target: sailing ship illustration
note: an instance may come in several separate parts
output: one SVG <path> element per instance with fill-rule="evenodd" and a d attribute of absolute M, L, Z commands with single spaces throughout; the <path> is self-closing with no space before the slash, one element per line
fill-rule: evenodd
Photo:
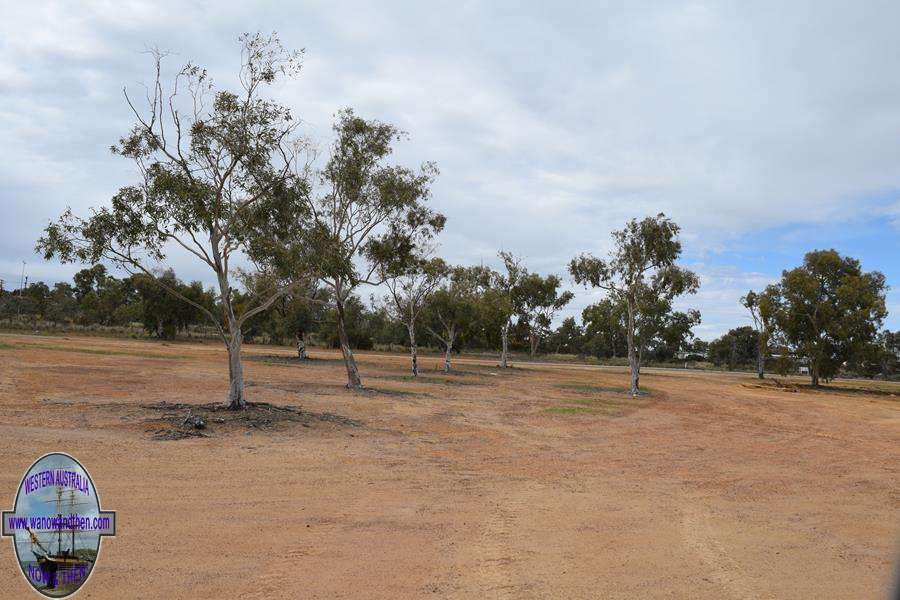
<path fill-rule="evenodd" d="M 75 506 L 94 503 L 75 502 L 74 490 L 69 490 L 68 498 L 64 502 L 62 487 L 58 486 L 56 490 L 56 499 L 45 501 L 49 503 L 56 502 L 56 515 L 61 526 L 37 531 L 25 528 L 30 537 L 32 553 L 40 570 L 40 579 L 45 585 L 46 590 L 57 590 L 74 585 L 78 586 L 83 582 L 93 565 L 93 560 L 96 555 L 96 549 L 84 546 L 79 548 L 78 544 L 80 533 L 70 519 L 68 528 L 62 527 L 65 517 L 76 514 Z M 38 535 L 44 535 L 46 541 L 42 542 Z M 55 552 L 52 550 L 55 542 Z"/>

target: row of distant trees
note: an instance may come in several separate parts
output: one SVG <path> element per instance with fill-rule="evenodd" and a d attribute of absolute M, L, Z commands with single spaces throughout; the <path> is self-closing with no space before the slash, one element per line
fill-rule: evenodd
<path fill-rule="evenodd" d="M 509 337 L 510 349 L 538 354 L 554 334 L 551 325 L 555 312 L 572 298 L 570 292 L 561 291 L 562 281 L 555 275 L 545 277 L 527 272 L 518 259 L 506 254 L 523 276 L 508 292 L 503 275 L 487 267 L 448 267 L 439 259 L 429 260 L 426 269 L 387 281 L 388 294 L 365 302 L 354 294 L 344 300 L 344 327 L 350 348 L 367 350 L 379 345 L 403 345 L 414 349 L 420 342 L 446 351 L 445 369 L 450 371 L 452 354 L 463 349 L 497 349 L 510 311 Z M 224 309 L 213 287 L 204 289 L 202 282 L 184 283 L 171 268 L 151 275 L 140 273 L 118 279 L 100 264 L 78 271 L 71 282 L 59 282 L 50 287 L 45 282 L 35 282 L 20 290 L 0 290 L 0 320 L 25 326 L 91 326 L 128 327 L 139 323 L 149 336 L 170 341 L 185 332 L 215 331 L 204 312 L 169 291 L 174 290 L 210 312 L 219 313 Z M 341 346 L 334 297 L 326 287 L 298 288 L 282 294 L 268 310 L 257 314 L 245 324 L 244 339 L 295 345 L 300 358 L 307 358 L 306 346 L 311 343 L 337 348 Z M 257 291 L 252 288 L 235 293 L 233 304 L 239 314 Z"/>
<path fill-rule="evenodd" d="M 134 115 L 134 126 L 111 150 L 134 163 L 140 178 L 114 195 L 110 204 L 81 217 L 68 210 L 47 226 L 36 247 L 45 258 L 90 265 L 67 289 L 64 284 L 33 291 L 38 313 L 54 317 L 69 300 L 77 304 L 77 319 L 140 320 L 156 335 L 166 336 L 202 318 L 228 349 L 230 408 L 246 406 L 241 348 L 245 338 L 264 331 L 272 340 L 292 336 L 302 357 L 309 332 L 326 330 L 343 355 L 349 388 L 363 385 L 353 350 L 365 339 L 404 337 L 410 349 L 412 374 L 418 374 L 417 347 L 424 334 L 443 345 L 449 370 L 452 353 L 462 345 L 500 348 L 500 367 L 507 367 L 510 348 L 523 341 L 534 355 L 542 344 L 604 356 L 625 356 L 631 368 L 631 393 L 638 394 L 640 366 L 650 356 L 659 360 L 675 355 L 692 339 L 691 327 L 699 322 L 699 313 L 673 311 L 674 298 L 698 290 L 698 276 L 676 264 L 681 252 L 678 226 L 663 215 L 631 221 L 613 235 L 613 251 L 607 256 L 578 255 L 568 266 L 568 275 L 578 284 L 605 291 L 606 299 L 586 310 L 581 326 L 567 319 L 557 331 L 550 331 L 554 314 L 572 299 L 558 275 L 535 275 L 513 254 L 501 253 L 502 269 L 449 265 L 433 254 L 446 219 L 429 206 L 430 189 L 438 169 L 430 162 L 415 170 L 389 161 L 395 144 L 406 135 L 390 124 L 364 119 L 348 108 L 335 115 L 334 140 L 322 164 L 308 140 L 298 134 L 299 121 L 288 108 L 270 99 L 263 89 L 300 71 L 302 54 L 285 50 L 275 36 L 243 35 L 239 91 L 216 89 L 203 68 L 187 63 L 168 84 L 163 75 L 163 54 L 155 52 L 154 81 L 147 87 L 146 104 L 138 107 L 126 91 L 125 98 Z M 198 283 L 185 284 L 163 266 L 174 248 L 205 266 L 217 285 L 208 291 Z M 795 350 L 825 356 L 829 348 L 794 340 Z M 389 290 L 369 308 L 359 298 L 366 289 Z M 117 266 L 128 274 L 126 279 L 111 279 L 102 264 Z M 789 295 L 771 295 L 790 307 Z M 878 312 L 867 315 L 877 327 Z M 800 319 L 796 311 L 785 319 Z"/>
<path fill-rule="evenodd" d="M 529 273 L 522 261 L 509 253 L 501 253 L 504 273 L 482 266 L 450 266 L 435 257 L 404 276 L 387 280 L 388 294 L 365 303 L 355 294 L 345 301 L 344 327 L 351 348 L 367 350 L 379 346 L 405 345 L 411 349 L 413 374 L 418 374 L 417 343 L 440 348 L 445 354 L 444 369 L 450 372 L 453 352 L 502 348 L 503 330 L 507 331 L 507 349 L 528 353 L 548 352 L 611 359 L 628 359 L 627 302 L 613 294 L 583 309 L 580 323 L 570 316 L 553 329 L 554 315 L 572 299 L 559 276 Z M 699 311 L 674 311 L 671 301 L 657 295 L 655 301 L 642 303 L 634 336 L 640 362 L 705 361 L 730 369 L 755 368 L 761 378 L 767 369 L 785 375 L 804 365 L 813 373 L 813 337 L 803 338 L 817 326 L 826 342 L 819 351 L 818 376 L 829 378 L 841 372 L 866 376 L 896 377 L 900 355 L 900 332 L 878 329 L 885 312 L 883 300 L 884 282 L 880 275 L 862 272 L 857 262 L 830 251 L 816 251 L 808 255 L 802 267 L 808 277 L 800 277 L 796 269 L 785 273 L 782 282 L 741 298 L 755 325 L 736 327 L 710 342 L 695 338 L 691 328 L 700 323 Z M 126 326 L 139 322 L 150 336 L 168 340 L 191 328 L 201 329 L 209 323 L 202 311 L 169 292 L 160 283 L 214 312 L 222 311 L 213 288 L 205 289 L 200 282 L 184 283 L 170 270 L 150 275 L 140 273 L 119 279 L 111 275 L 102 264 L 76 272 L 71 283 L 33 283 L 22 290 L 0 291 L 0 319 L 36 324 Z M 336 309 L 327 289 L 319 287 L 282 295 L 269 309 L 252 318 L 245 328 L 245 338 L 296 346 L 300 358 L 307 358 L 306 348 L 313 338 L 317 344 L 340 347 Z M 810 281 L 827 282 L 820 269 L 846 269 L 838 286 L 807 285 Z M 241 291 L 234 302 L 241 309 L 250 294 Z M 793 306 L 785 297 L 804 301 L 809 311 Z M 813 315 L 820 317 L 818 322 L 807 321 Z"/>
<path fill-rule="evenodd" d="M 502 271 L 483 266 L 452 266 L 437 258 L 431 258 L 400 276 L 387 277 L 382 296 L 365 301 L 353 294 L 344 300 L 344 327 L 350 349 L 371 349 L 376 346 L 401 345 L 411 348 L 413 374 L 417 374 L 416 348 L 420 343 L 444 351 L 444 370 L 451 371 L 453 354 L 464 350 L 500 350 L 502 363 L 508 363 L 508 352 L 590 354 L 603 358 L 628 357 L 626 302 L 606 298 L 584 310 L 582 325 L 568 317 L 555 329 L 552 324 L 557 313 L 574 298 L 560 276 L 531 273 L 520 257 L 501 251 Z M 139 273 L 116 279 L 101 263 L 78 271 L 71 282 L 58 282 L 52 288 L 40 281 L 23 289 L 0 292 L 0 319 L 35 325 L 39 322 L 61 326 L 129 326 L 139 322 L 150 336 L 170 340 L 187 330 L 211 330 L 208 318 L 195 304 L 215 314 L 225 310 L 213 288 L 205 289 L 200 282 L 183 283 L 171 269 L 150 274 Z M 299 357 L 306 358 L 306 345 L 313 343 L 340 348 L 339 319 L 332 293 L 326 286 L 292 288 L 280 296 L 268 310 L 257 314 L 244 326 L 244 339 L 296 345 Z M 669 361 L 694 338 L 690 328 L 699 322 L 699 313 L 672 311 L 671 302 L 659 301 L 642 309 L 636 337 L 640 356 L 653 361 Z M 239 314 L 257 292 L 252 286 L 258 282 L 250 279 L 250 288 L 235 293 L 233 304 Z"/>

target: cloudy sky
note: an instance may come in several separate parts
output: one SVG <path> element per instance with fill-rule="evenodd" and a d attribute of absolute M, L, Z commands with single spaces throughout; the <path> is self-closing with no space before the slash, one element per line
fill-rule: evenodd
<path fill-rule="evenodd" d="M 238 33 L 277 30 L 286 46 L 306 49 L 302 75 L 273 93 L 304 120 L 304 133 L 324 148 L 329 142 L 331 117 L 340 106 L 396 124 L 411 134 L 395 156 L 406 164 L 435 160 L 442 172 L 434 188 L 434 204 L 449 217 L 440 252 L 453 262 L 495 264 L 499 248 L 519 253 L 532 271 L 563 273 L 566 262 L 579 251 L 605 252 L 610 232 L 631 217 L 665 212 L 683 226 L 684 261 L 702 276 L 702 292 L 680 303 L 702 309 L 704 323 L 695 332 L 707 339 L 747 320 L 736 300 L 748 289 L 764 286 L 801 261 L 805 250 L 830 247 L 861 259 L 866 270 L 882 270 L 894 286 L 900 286 L 900 36 L 896 35 L 900 6 L 895 2 L 622 2 L 618 3 L 390 2 L 77 2 L 4 2 L 0 39 L 0 278 L 17 288 L 24 259 L 30 280 L 68 279 L 77 267 L 42 262 L 31 250 L 44 224 L 70 204 L 77 212 L 106 202 L 118 187 L 135 179 L 134 167 L 107 149 L 131 124 L 121 93 L 123 86 L 136 89 L 151 77 L 148 46 L 171 50 L 170 69 L 190 59 L 208 67 L 218 85 L 233 86 L 239 60 Z M 212 280 L 199 265 L 175 256 L 175 269 L 182 278 Z M 576 315 L 599 295 L 581 290 L 564 315 Z M 900 288 L 890 293 L 890 328 L 900 328 Z"/>

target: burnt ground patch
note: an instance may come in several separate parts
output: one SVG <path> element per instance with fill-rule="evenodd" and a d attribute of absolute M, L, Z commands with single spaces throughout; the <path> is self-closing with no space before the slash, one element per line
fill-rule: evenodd
<path fill-rule="evenodd" d="M 143 409 L 158 414 L 144 421 L 151 426 L 148 432 L 152 434 L 153 439 L 162 441 L 183 439 L 195 437 L 209 437 L 215 433 L 239 430 L 252 431 L 270 431 L 283 430 L 293 426 L 312 427 L 318 424 L 329 424 L 333 427 L 359 427 L 363 424 L 356 420 L 329 412 L 316 412 L 304 410 L 300 406 L 278 405 L 261 402 L 251 402 L 242 410 L 231 410 L 220 403 L 196 404 L 163 402 L 139 405 Z"/>
<path fill-rule="evenodd" d="M 856 384 L 843 380 L 834 380 L 815 386 L 808 382 L 800 382 L 780 379 L 770 376 L 763 380 L 758 380 L 753 383 L 743 383 L 741 387 L 774 390 L 793 393 L 803 392 L 813 394 L 831 394 L 861 396 L 875 396 L 893 398 L 900 396 L 900 390 L 893 387 L 889 383 L 875 380 L 861 380 Z M 879 384 L 885 386 L 879 388 Z"/>

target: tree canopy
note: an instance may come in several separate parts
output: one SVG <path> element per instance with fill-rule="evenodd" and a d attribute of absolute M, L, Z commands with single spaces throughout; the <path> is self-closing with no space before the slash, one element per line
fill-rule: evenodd
<path fill-rule="evenodd" d="M 886 282 L 884 275 L 877 271 L 863 272 L 859 260 L 842 256 L 835 250 L 818 250 L 806 253 L 802 266 L 783 272 L 781 281 L 771 288 L 775 322 L 786 341 L 798 355 L 808 359 L 812 385 L 818 385 L 821 378 L 831 379 L 844 363 L 855 359 L 867 352 L 876 341 L 878 332 L 887 313 L 885 304 Z"/>
<path fill-rule="evenodd" d="M 653 306 L 657 302 L 669 302 L 676 297 L 686 293 L 694 293 L 699 287 L 699 280 L 694 273 L 677 265 L 676 261 L 681 253 L 678 225 L 661 213 L 656 216 L 630 220 L 623 229 L 613 232 L 614 247 L 608 258 L 602 259 L 585 253 L 570 262 L 569 270 L 575 282 L 606 290 L 613 301 L 624 301 L 627 311 L 626 337 L 631 373 L 631 393 L 635 395 L 639 393 L 640 347 L 635 338 L 639 324 L 663 312 Z"/>
<path fill-rule="evenodd" d="M 36 246 L 46 259 L 95 264 L 102 261 L 155 278 L 154 271 L 175 246 L 208 267 L 217 279 L 221 312 L 214 312 L 157 278 L 157 284 L 205 315 L 218 331 L 229 352 L 229 406 L 238 409 L 246 405 L 240 352 L 244 322 L 268 308 L 289 286 L 282 283 L 247 300 L 239 313 L 232 302 L 236 291 L 231 279 L 236 260 L 243 256 L 257 266 L 276 264 L 292 255 L 293 247 L 280 243 L 302 218 L 306 205 L 299 201 L 307 184 L 297 177 L 296 165 L 306 144 L 295 134 L 299 123 L 286 107 L 264 97 L 261 89 L 300 71 L 300 53 L 285 50 L 276 36 L 241 35 L 240 91 L 216 89 L 205 70 L 188 62 L 168 84 L 162 74 L 164 54 L 154 50 L 154 81 L 148 86 L 147 105 L 140 109 L 126 91 L 124 96 L 136 119 L 133 128 L 110 150 L 134 163 L 140 176 L 138 183 L 121 188 L 108 205 L 95 208 L 89 217 L 79 217 L 67 209 L 57 221 L 48 225 Z"/>

